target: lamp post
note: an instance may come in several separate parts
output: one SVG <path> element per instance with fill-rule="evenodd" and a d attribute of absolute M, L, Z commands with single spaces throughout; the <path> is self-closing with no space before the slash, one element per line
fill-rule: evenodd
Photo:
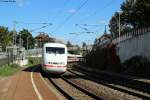
<path fill-rule="evenodd" d="M 119 43 L 120 41 L 120 13 L 122 12 L 118 12 L 119 16 L 119 20 L 117 21 L 119 21 L 118 23 L 119 27 L 118 25 L 119 29 Z"/>
<path fill-rule="evenodd" d="M 122 12 L 120 10 L 118 13 L 118 25 L 119 37 L 119 43 L 120 41 L 121 29 L 121 16 Z"/>
<path fill-rule="evenodd" d="M 16 45 L 16 26 L 17 22 L 15 20 L 13 23 L 13 46 Z"/>
<path fill-rule="evenodd" d="M 30 36 L 28 36 L 27 39 L 27 53 L 28 51 L 28 40 Z"/>
<path fill-rule="evenodd" d="M 22 45 L 21 37 L 21 33 L 20 36 L 20 40 L 19 38 L 20 44 L 20 49 Z"/>

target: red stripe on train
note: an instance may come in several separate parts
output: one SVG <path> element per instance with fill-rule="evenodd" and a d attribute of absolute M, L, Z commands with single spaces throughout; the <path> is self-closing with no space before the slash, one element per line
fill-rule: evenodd
<path fill-rule="evenodd" d="M 57 66 L 44 64 L 44 67 L 58 67 L 61 68 L 59 67 L 64 68 L 67 66 Z"/>

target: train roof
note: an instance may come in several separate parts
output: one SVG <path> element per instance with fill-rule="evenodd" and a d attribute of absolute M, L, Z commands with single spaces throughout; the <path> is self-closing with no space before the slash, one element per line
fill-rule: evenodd
<path fill-rule="evenodd" d="M 61 43 L 46 43 L 45 42 L 44 47 L 48 47 L 46 46 L 51 47 L 66 47 L 66 45 Z"/>

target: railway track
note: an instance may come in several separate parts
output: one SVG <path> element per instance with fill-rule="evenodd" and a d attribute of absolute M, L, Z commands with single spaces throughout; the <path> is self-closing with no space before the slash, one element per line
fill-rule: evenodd
<path fill-rule="evenodd" d="M 69 69 L 68 71 L 76 75 L 85 79 L 88 79 L 95 82 L 103 85 L 114 89 L 119 91 L 127 93 L 134 96 L 148 100 L 150 99 L 149 89 L 145 89 L 145 88 L 144 86 L 143 91 L 141 87 L 140 86 L 140 90 L 136 87 L 137 88 L 129 87 L 119 84 L 117 84 L 116 83 L 111 81 L 110 83 L 110 80 L 116 81 L 116 80 L 117 79 L 112 79 L 111 77 L 106 77 L 103 75 L 104 76 L 100 76 L 95 73 L 94 74 L 90 72 L 86 72 L 86 70 L 82 71 L 78 69 L 78 70 L 75 71 L 75 70 L 76 69 L 72 70 Z M 117 80 L 118 82 L 119 83 L 120 80 L 120 83 L 123 79 L 122 79 L 118 80 Z M 123 81 L 125 83 L 123 84 L 128 84 L 128 80 L 127 82 Z M 137 85 L 133 86 L 135 87 Z M 149 87 L 150 86 L 146 87 L 149 88 Z"/>
<path fill-rule="evenodd" d="M 72 100 L 84 100 L 82 99 L 87 100 L 102 100 L 102 98 L 92 93 L 78 85 L 72 82 L 68 79 L 62 76 L 59 78 L 49 78 L 49 81 L 63 94 L 67 99 Z"/>

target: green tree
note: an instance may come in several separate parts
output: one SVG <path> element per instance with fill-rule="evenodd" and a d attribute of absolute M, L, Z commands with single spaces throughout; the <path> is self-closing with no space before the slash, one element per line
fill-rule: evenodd
<path fill-rule="evenodd" d="M 119 14 L 117 11 L 112 17 L 109 23 L 109 24 L 111 35 L 113 38 L 116 37 L 120 36 L 119 35 Z M 125 13 L 120 13 L 120 31 L 121 33 L 120 34 L 122 35 L 126 32 L 130 31 L 132 29 L 132 25 L 131 25 L 126 22 L 126 18 L 124 14 Z"/>
<path fill-rule="evenodd" d="M 150 20 L 149 16 L 150 8 L 150 1 L 148 0 L 136 0 L 134 3 L 133 0 L 129 0 L 125 2 L 121 5 L 121 8 L 127 20 L 126 19 L 126 23 L 130 24 L 135 28 L 145 27 L 150 25 Z"/>
<path fill-rule="evenodd" d="M 82 44 L 83 49 L 84 48 L 88 45 L 84 42 Z"/>
<path fill-rule="evenodd" d="M 13 44 L 12 43 L 12 36 L 7 27 L 1 26 L 0 27 L 0 45 L 2 46 L 2 50 L 5 51 L 6 50 L 6 46 Z"/>
<path fill-rule="evenodd" d="M 70 41 L 67 41 L 67 45 L 66 43 L 67 47 L 72 47 L 73 46 Z"/>
<path fill-rule="evenodd" d="M 17 36 L 17 43 L 20 44 L 20 38 L 23 40 L 21 40 L 23 45 L 21 45 L 27 49 L 27 38 L 28 40 L 28 47 L 29 49 L 34 48 L 35 41 L 31 33 L 26 29 L 22 29 Z"/>
<path fill-rule="evenodd" d="M 150 0 L 127 0 L 123 2 L 120 8 L 121 8 L 121 12 L 123 13 L 120 14 L 121 28 L 121 34 L 129 31 L 132 29 L 140 28 L 145 27 L 146 27 L 150 26 L 150 20 L 149 16 L 150 8 Z M 118 20 L 119 14 L 116 12 L 112 17 L 110 20 L 109 24 L 110 30 L 111 33 L 113 37 L 119 36 L 118 35 Z"/>

